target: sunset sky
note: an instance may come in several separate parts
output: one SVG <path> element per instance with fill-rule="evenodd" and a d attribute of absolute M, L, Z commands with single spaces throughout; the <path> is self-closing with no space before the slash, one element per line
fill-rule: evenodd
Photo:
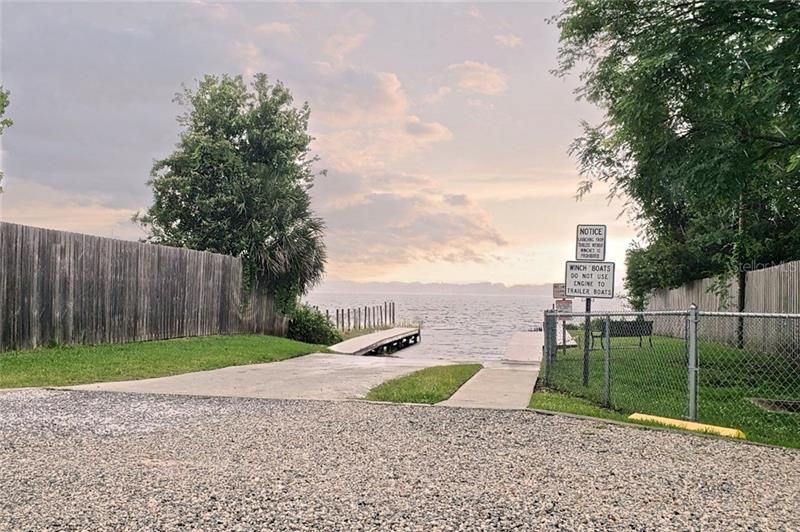
<path fill-rule="evenodd" d="M 153 161 L 170 153 L 178 139 L 176 90 L 207 73 L 251 74 L 260 71 L 287 84 L 298 102 L 310 102 L 313 149 L 327 173 L 313 188 L 315 208 L 328 224 L 329 277 L 347 280 L 536 283 L 564 280 L 564 261 L 573 258 L 576 223 L 608 223 L 609 259 L 616 261 L 621 278 L 624 252 L 635 232 L 619 214 L 623 201 L 608 202 L 602 187 L 578 203 L 574 196 L 580 178 L 566 149 L 580 131 L 580 120 L 598 122 L 602 113 L 585 102 L 574 101 L 575 78 L 558 79 L 549 72 L 556 66 L 558 33 L 546 20 L 559 11 L 559 3 L 503 4 L 327 4 L 97 3 L 2 3 L 2 85 L 12 93 L 7 115 L 16 123 L 2 136 L 2 168 L 6 175 L 0 220 L 130 239 L 143 236 L 129 218 L 151 202 L 146 183 Z"/>

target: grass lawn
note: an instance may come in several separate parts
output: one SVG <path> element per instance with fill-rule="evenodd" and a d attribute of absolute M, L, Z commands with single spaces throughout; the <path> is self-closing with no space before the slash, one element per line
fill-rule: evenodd
<path fill-rule="evenodd" d="M 433 404 L 446 400 L 462 386 L 469 379 L 483 367 L 479 364 L 460 364 L 458 365 L 438 366 L 423 369 L 402 377 L 390 380 L 374 388 L 367 394 L 366 399 L 379 401 Z"/>
<path fill-rule="evenodd" d="M 752 403 L 751 398 L 800 400 L 800 368 L 798 362 L 776 355 L 751 352 L 709 342 L 699 342 L 698 398 L 698 422 L 741 429 L 750 440 L 800 448 L 800 414 L 767 412 Z M 688 412 L 687 385 L 687 359 L 685 341 L 681 338 L 653 337 L 653 346 L 638 347 L 638 339 L 612 338 L 611 367 L 611 399 L 609 409 L 623 416 L 637 412 L 685 420 Z M 551 370 L 551 380 L 546 388 L 586 399 L 596 406 L 603 406 L 604 354 L 598 347 L 590 356 L 589 386 L 582 386 L 583 356 L 582 347 L 568 348 L 565 354 L 559 350 Z M 582 346 L 582 331 L 572 332 L 578 344 Z"/>
<path fill-rule="evenodd" d="M 628 418 L 624 414 L 603 408 L 588 400 L 553 391 L 545 390 L 537 390 L 531 397 L 529 408 L 574 414 L 578 415 L 629 422 Z"/>
<path fill-rule="evenodd" d="M 214 369 L 229 366 L 278 361 L 323 350 L 325 346 L 316 346 L 282 338 L 260 335 L 236 335 L 199 337 L 159 341 L 108 345 L 57 347 L 26 351 L 0 353 L 0 388 L 74 385 L 95 382 L 132 380 Z"/>

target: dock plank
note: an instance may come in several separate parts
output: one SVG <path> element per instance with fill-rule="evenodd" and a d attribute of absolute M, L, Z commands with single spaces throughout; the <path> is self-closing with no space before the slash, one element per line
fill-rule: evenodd
<path fill-rule="evenodd" d="M 411 338 L 415 336 L 419 337 L 420 333 L 420 328 L 398 327 L 390 329 L 374 332 L 344 341 L 329 347 L 330 351 L 341 354 L 358 355 L 363 355 L 381 347 L 407 338 Z"/>

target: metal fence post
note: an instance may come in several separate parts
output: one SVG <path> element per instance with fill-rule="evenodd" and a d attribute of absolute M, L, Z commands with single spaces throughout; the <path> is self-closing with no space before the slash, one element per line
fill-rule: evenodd
<path fill-rule="evenodd" d="M 697 379 L 698 365 L 698 326 L 699 316 L 697 306 L 693 303 L 689 309 L 687 318 L 688 322 L 688 416 L 690 420 L 695 421 L 698 419 L 697 405 L 698 385 Z"/>
<path fill-rule="evenodd" d="M 543 329 L 544 337 L 545 377 L 545 385 L 551 385 L 551 367 L 554 361 L 556 348 L 556 313 L 552 310 L 545 310 L 544 315 L 544 325 Z"/>
<path fill-rule="evenodd" d="M 611 343 L 610 329 L 611 325 L 611 319 L 610 315 L 607 315 L 605 321 L 605 342 L 604 377 L 604 403 L 606 407 L 611 407 L 610 373 Z"/>

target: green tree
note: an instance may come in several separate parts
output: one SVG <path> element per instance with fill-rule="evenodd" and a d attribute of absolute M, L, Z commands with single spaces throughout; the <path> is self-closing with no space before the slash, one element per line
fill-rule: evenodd
<path fill-rule="evenodd" d="M 170 155 L 154 164 L 149 184 L 154 194 L 153 206 L 134 217 L 147 230 L 149 242 L 234 255 L 243 258 L 246 282 L 257 280 L 276 296 L 280 307 L 288 312 L 299 297 L 319 282 L 324 271 L 326 253 L 323 240 L 324 222 L 312 212 L 309 194 L 315 175 L 312 165 L 318 160 L 310 154 L 311 137 L 307 132 L 310 110 L 307 104 L 295 108 L 290 91 L 279 82 L 272 85 L 264 74 L 256 74 L 250 88 L 240 77 L 206 75 L 195 89 L 185 87 L 175 100 L 187 110 L 178 120 L 183 129 L 177 149 Z"/>
<path fill-rule="evenodd" d="M 12 119 L 4 118 L 5 112 L 10 102 L 9 97 L 9 92 L 0 85 L 0 136 L 5 129 L 13 124 Z M 2 170 L 0 170 L 0 194 L 3 191 L 2 187 L 3 175 Z"/>
<path fill-rule="evenodd" d="M 612 194 L 629 198 L 626 207 L 641 227 L 649 246 L 633 250 L 628 256 L 629 291 L 675 286 L 686 281 L 710 275 L 729 277 L 746 265 L 800 258 L 800 14 L 800 3 L 794 0 L 753 0 L 746 2 L 599 0 L 571 0 L 556 20 L 561 33 L 558 74 L 581 70 L 582 85 L 578 94 L 606 110 L 605 120 L 593 126 L 584 123 L 584 135 L 571 146 L 586 179 L 578 194 L 588 193 L 596 180 L 609 182 Z"/>

